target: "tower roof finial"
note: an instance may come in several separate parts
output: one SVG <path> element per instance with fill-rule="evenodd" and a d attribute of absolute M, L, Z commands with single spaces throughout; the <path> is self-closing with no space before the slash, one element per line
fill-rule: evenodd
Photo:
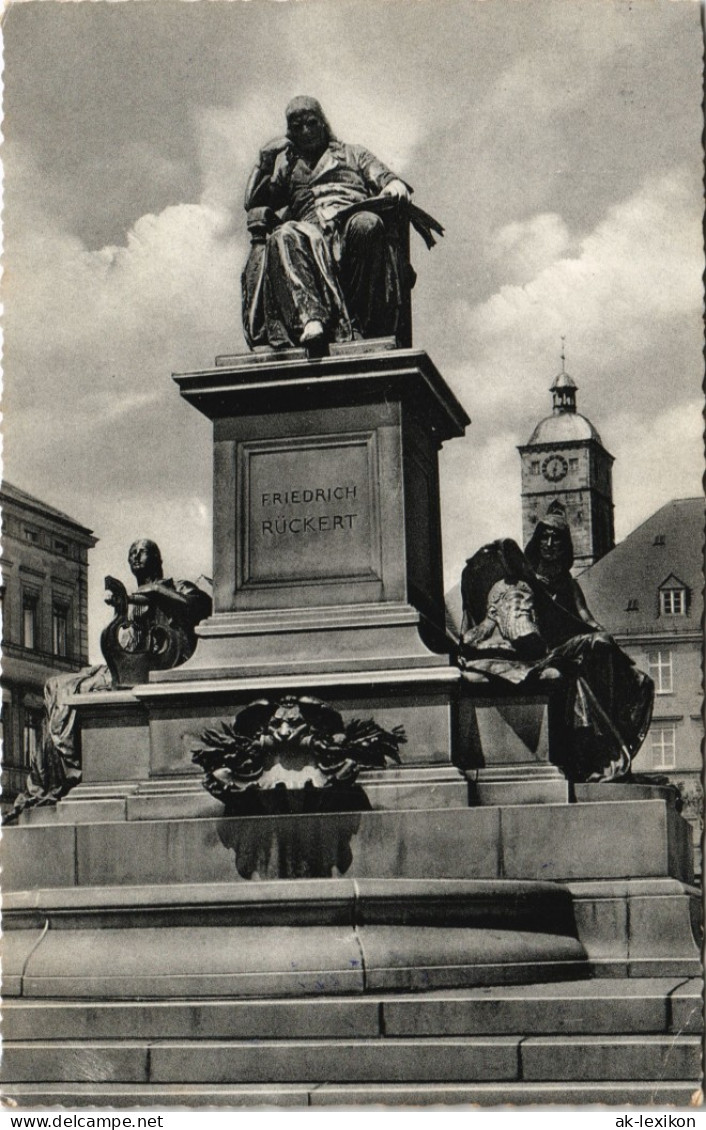
<path fill-rule="evenodd" d="M 566 372 L 565 363 L 565 335 L 561 335 L 561 371 L 555 378 L 550 390 L 553 395 L 553 414 L 576 413 L 576 391 L 577 387 L 570 375 Z"/>

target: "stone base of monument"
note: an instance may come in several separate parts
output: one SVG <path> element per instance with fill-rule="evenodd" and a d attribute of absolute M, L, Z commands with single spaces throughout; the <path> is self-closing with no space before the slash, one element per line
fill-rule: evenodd
<path fill-rule="evenodd" d="M 690 886 L 690 833 L 671 801 L 658 791 L 604 786 L 579 803 L 468 805 L 464 778 L 449 764 L 379 771 L 364 778 L 368 810 L 311 813 L 293 797 L 290 815 L 228 817 L 192 776 L 87 782 L 53 809 L 35 809 L 4 835 L 4 1095 L 16 1105 L 179 1106 L 374 1102 L 521 1103 L 558 1101 L 687 1104 L 700 1079 L 700 893 Z M 95 751 L 110 749 L 111 726 L 105 727 Z"/>
<path fill-rule="evenodd" d="M 613 800 L 584 804 L 403 808 L 311 812 L 294 800 L 290 814 L 236 817 L 159 814 L 159 796 L 148 792 L 62 803 L 53 810 L 34 810 L 26 823 L 6 831 L 4 890 L 14 902 L 6 904 L 8 933 L 14 924 L 27 939 L 28 953 L 37 938 L 20 909 L 39 905 L 37 891 L 79 907 L 83 894 L 96 905 L 78 916 L 80 930 L 101 918 L 97 911 L 110 905 L 113 925 L 119 920 L 128 888 L 144 890 L 148 906 L 157 888 L 175 905 L 193 897 L 194 886 L 238 884 L 240 901 L 256 898 L 257 880 L 273 880 L 271 899 L 291 905 L 291 880 L 316 880 L 349 899 L 347 883 L 354 879 L 358 898 L 360 885 L 379 879 L 392 904 L 402 906 L 414 882 L 430 883 L 441 900 L 436 935 L 443 949 L 445 929 L 467 928 L 458 906 L 479 896 L 468 884 L 516 884 L 506 888 L 516 900 L 524 883 L 535 932 L 546 932 L 547 914 L 532 885 L 550 881 L 571 895 L 574 935 L 584 948 L 589 973 L 628 976 L 632 962 L 648 963 L 651 972 L 697 974 L 700 960 L 693 932 L 700 908 L 690 881 L 690 829 L 666 800 Z M 461 883 L 462 894 L 445 904 L 445 881 Z M 135 928 L 149 920 L 133 906 Z M 526 976 L 537 978 L 531 961 L 523 963 Z M 136 962 L 140 944 L 137 932 L 132 950 Z M 56 921 L 70 923 L 69 910 Z M 76 820 L 67 823 L 69 806 Z M 83 805 L 91 816 L 82 819 Z"/>
<path fill-rule="evenodd" d="M 192 773 L 154 774 L 164 730 L 153 726 L 154 700 L 121 693 L 80 703 L 87 780 L 56 807 L 32 809 L 4 834 L 4 1095 L 21 1108 L 47 1105 L 142 1106 L 469 1102 L 482 1104 L 547 1102 L 688 1103 L 700 1080 L 700 893 L 691 886 L 691 831 L 663 790 L 627 785 L 577 788 L 577 803 L 474 803 L 464 776 L 449 762 L 405 764 L 360 777 L 357 809 L 310 812 L 311 798 L 291 796 L 289 814 L 228 817 Z M 475 701 L 461 710 L 487 738 L 513 716 L 502 705 Z M 527 774 L 527 762 L 511 760 L 507 734 L 508 760 L 475 771 Z M 475 747 L 458 745 L 461 761 L 472 762 Z M 514 734 L 542 733 L 515 720 Z M 529 716 L 541 721 L 542 703 L 529 703 Z M 183 734 L 192 726 L 188 709 L 181 720 Z M 539 760 L 535 775 L 554 767 Z"/>
<path fill-rule="evenodd" d="M 425 354 L 367 342 L 313 362 L 302 351 L 227 358 L 214 369 L 178 378 L 184 396 L 214 422 L 214 615 L 201 626 L 199 646 L 190 662 L 129 691 L 75 696 L 84 782 L 56 806 L 31 808 L 3 834 L 3 1088 L 6 1103 L 21 1107 L 326 1105 L 361 1103 L 688 1103 L 700 1080 L 700 893 L 693 888 L 690 829 L 664 791 L 626 785 L 569 789 L 551 761 L 551 700 L 545 695 L 495 694 L 470 686 L 451 663 L 444 623 L 437 457 L 441 441 L 462 433 L 467 417 Z M 230 720 L 255 699 L 279 702 L 288 695 L 321 698 L 349 721 L 368 717 L 387 730 L 404 727 L 399 766 L 362 772 L 349 789 L 293 790 L 246 798 L 251 814 L 232 814 L 203 789 L 190 750 L 202 730 Z"/>
<path fill-rule="evenodd" d="M 471 1102 L 485 1104 L 563 1101 L 621 1103 L 688 1103 L 700 1080 L 700 893 L 689 886 L 690 831 L 665 796 L 632 799 L 629 785 L 587 803 L 403 808 L 253 817 L 155 815 L 133 804 L 142 800 L 155 804 L 183 782 L 172 782 L 95 784 L 96 798 L 68 800 L 6 831 L 4 842 L 4 1095 L 20 1107 L 63 1104 L 127 1106 Z M 123 807 L 96 811 L 83 823 L 78 813 L 98 803 Z"/>
<path fill-rule="evenodd" d="M 176 671 L 152 673 L 155 684 L 348 672 L 445 667 L 452 642 L 445 629 L 438 485 L 438 451 L 444 441 L 462 435 L 469 418 L 425 352 L 392 348 L 387 338 L 313 361 L 299 352 L 233 357 L 217 368 L 176 376 L 183 397 L 214 423 L 214 614 L 198 628 L 200 643 L 191 659 Z"/>
<path fill-rule="evenodd" d="M 463 767 L 471 789 L 471 802 L 481 804 L 528 804 L 569 802 L 568 781 L 550 759 L 550 748 L 557 729 L 553 718 L 556 708 L 554 697 L 548 691 L 532 694 L 510 687 L 490 690 L 488 686 L 464 682 L 458 704 L 459 736 Z"/>

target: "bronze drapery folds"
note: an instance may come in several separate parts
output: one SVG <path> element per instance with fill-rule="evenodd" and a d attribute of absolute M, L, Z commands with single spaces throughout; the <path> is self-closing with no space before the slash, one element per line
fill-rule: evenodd
<path fill-rule="evenodd" d="M 552 687 L 562 702 L 563 733 L 555 744 L 554 759 L 571 781 L 610 781 L 626 777 L 650 725 L 654 692 L 652 680 L 636 666 L 590 614 L 577 581 L 569 574 L 573 555 L 569 528 L 561 517 L 552 516 L 539 523 L 524 555 L 514 541 L 504 539 L 483 547 L 467 563 L 462 579 L 464 617 L 458 663 L 469 681 L 506 682 L 529 689 Z"/>
<path fill-rule="evenodd" d="M 252 246 L 242 277 L 243 325 L 248 347 L 268 346 L 279 349 L 317 341 L 341 341 L 395 335 L 401 345 L 411 344 L 410 292 L 416 278 L 409 262 L 408 227 L 410 221 L 430 248 L 444 228 L 410 201 L 411 189 L 374 155 L 361 146 L 343 143 L 334 137 L 319 103 L 303 96 L 293 100 L 287 108 L 287 135 L 264 146 L 244 194 Z"/>

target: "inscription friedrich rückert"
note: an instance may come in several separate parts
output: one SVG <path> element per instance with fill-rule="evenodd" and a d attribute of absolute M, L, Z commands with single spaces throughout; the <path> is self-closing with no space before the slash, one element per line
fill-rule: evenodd
<path fill-rule="evenodd" d="M 309 514 L 279 514 L 270 518 L 261 518 L 261 533 L 273 535 L 292 534 L 296 535 L 313 534 L 334 531 L 352 530 L 359 514 L 349 513 Z M 264 510 L 286 506 L 307 506 L 311 504 L 354 501 L 357 496 L 357 485 L 337 485 L 332 487 L 301 488 L 289 490 L 261 492 L 261 505 Z"/>

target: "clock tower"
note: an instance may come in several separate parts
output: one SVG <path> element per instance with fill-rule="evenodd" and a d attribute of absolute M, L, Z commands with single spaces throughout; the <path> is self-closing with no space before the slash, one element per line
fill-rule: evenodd
<path fill-rule="evenodd" d="M 602 557 L 614 547 L 614 533 L 612 487 L 612 457 L 603 446 L 600 436 L 589 420 L 576 411 L 576 384 L 565 370 L 565 358 L 562 350 L 562 369 L 550 389 L 553 399 L 553 412 L 537 425 L 526 445 L 519 447 L 522 467 L 523 544 L 530 539 L 536 522 L 550 512 L 564 514 L 571 532 L 575 555 L 574 572 L 579 573 Z"/>

